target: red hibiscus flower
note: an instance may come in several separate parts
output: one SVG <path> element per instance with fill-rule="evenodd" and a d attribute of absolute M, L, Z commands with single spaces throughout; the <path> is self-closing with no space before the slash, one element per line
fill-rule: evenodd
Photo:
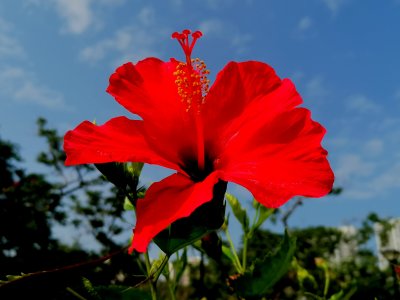
<path fill-rule="evenodd" d="M 190 215 L 194 210 L 212 199 L 214 186 L 219 181 L 230 181 L 246 187 L 261 204 L 272 208 L 279 207 L 296 195 L 319 197 L 326 195 L 332 188 L 333 174 L 327 159 L 327 151 L 321 147 L 321 141 L 325 133 L 324 127 L 311 119 L 309 110 L 297 107 L 303 102 L 292 82 L 287 79 L 281 80 L 269 65 L 256 61 L 240 62 L 230 62 L 219 72 L 213 85 L 209 88 L 208 73 L 203 62 L 191 59 L 191 52 L 196 41 L 202 34 L 198 31 L 192 33 L 188 30 L 171 35 L 181 44 L 187 59 L 184 63 L 173 59 L 167 62 L 154 58 L 148 58 L 135 64 L 127 63 L 119 67 L 111 77 L 107 91 L 123 106 L 132 113 L 140 116 L 143 120 L 132 120 L 125 117 L 115 117 L 101 126 L 86 121 L 65 134 L 64 147 L 67 154 L 66 165 L 114 162 L 142 162 L 164 166 L 178 172 L 150 186 L 144 198 L 137 201 L 137 219 L 131 250 L 144 252 L 152 239 L 161 231 L 177 220 Z"/>

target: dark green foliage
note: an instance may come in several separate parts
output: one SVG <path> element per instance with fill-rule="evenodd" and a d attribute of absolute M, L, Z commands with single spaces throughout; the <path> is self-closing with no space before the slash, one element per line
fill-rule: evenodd
<path fill-rule="evenodd" d="M 291 263 L 296 246 L 296 239 L 291 237 L 286 233 L 281 244 L 274 253 L 268 253 L 261 259 L 255 259 L 249 271 L 234 280 L 231 280 L 231 285 L 239 296 L 249 299 L 258 299 L 267 293 L 282 276 L 285 275 Z"/>
<path fill-rule="evenodd" d="M 115 239 L 117 235 L 132 229 L 132 225 L 123 220 L 123 205 L 125 196 L 105 181 L 92 166 L 83 166 L 68 168 L 64 167 L 65 154 L 62 149 L 62 139 L 55 130 L 47 129 L 45 120 L 41 118 L 38 122 L 40 136 L 46 140 L 49 149 L 39 154 L 38 161 L 47 166 L 51 176 L 27 172 L 20 167 L 22 163 L 14 145 L 0 139 L 0 276 L 3 283 L 0 287 L 0 299 L 19 299 L 27 295 L 39 299 L 77 299 L 72 293 L 76 291 L 84 296 L 87 292 L 81 281 L 81 276 L 87 276 L 96 285 L 124 284 L 128 286 L 136 285 L 145 278 L 137 263 L 138 257 L 127 255 L 126 250 L 127 240 L 122 244 Z M 52 229 L 55 224 L 59 226 L 68 226 L 70 234 L 74 235 L 74 226 L 82 232 L 84 228 L 93 235 L 100 245 L 100 251 L 107 253 L 116 250 L 119 254 L 109 258 L 106 264 L 100 259 L 92 260 L 100 254 L 94 254 L 77 245 L 73 247 L 64 245 L 53 236 Z M 20 273 L 28 274 L 19 278 Z"/>

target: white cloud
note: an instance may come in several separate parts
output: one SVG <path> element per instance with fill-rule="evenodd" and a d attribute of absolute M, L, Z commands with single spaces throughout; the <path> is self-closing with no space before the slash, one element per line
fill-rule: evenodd
<path fill-rule="evenodd" d="M 340 9 L 343 8 L 341 7 L 349 1 L 347 0 L 323 0 L 324 3 L 331 12 L 333 15 L 337 14 Z"/>
<path fill-rule="evenodd" d="M 345 154 L 339 158 L 338 166 L 335 170 L 335 174 L 338 179 L 345 182 L 357 178 L 362 178 L 371 175 L 374 170 L 376 166 L 375 163 L 364 160 L 359 154 Z"/>
<path fill-rule="evenodd" d="M 145 26 L 149 26 L 154 24 L 155 22 L 155 12 L 153 8 L 151 7 L 143 7 L 140 11 L 138 15 L 139 22 Z"/>
<path fill-rule="evenodd" d="M 307 16 L 301 18 L 299 22 L 298 21 L 297 29 L 298 31 L 303 32 L 310 29 L 313 24 L 313 22 L 311 18 Z"/>
<path fill-rule="evenodd" d="M 240 54 L 246 52 L 249 48 L 249 41 L 250 43 L 253 39 L 253 36 L 249 34 L 237 34 L 231 37 L 231 44 L 235 49 L 236 53 Z"/>
<path fill-rule="evenodd" d="M 302 39 L 315 36 L 316 32 L 314 24 L 314 21 L 308 16 L 303 16 L 298 22 L 295 28 L 293 33 L 293 37 L 298 39 Z"/>
<path fill-rule="evenodd" d="M 25 81 L 19 89 L 14 92 L 14 97 L 16 101 L 24 103 L 31 103 L 39 105 L 47 108 L 54 109 L 66 109 L 65 104 L 63 98 L 60 93 L 54 91 L 43 86 L 39 86 L 35 85 L 32 81 Z"/>
<path fill-rule="evenodd" d="M 216 19 L 210 19 L 202 21 L 199 25 L 199 30 L 205 35 L 213 35 L 220 36 L 224 34 L 225 30 L 225 25 L 223 22 L 223 21 Z"/>
<path fill-rule="evenodd" d="M 64 24 L 62 25 L 61 32 L 64 33 L 74 34 L 78 35 L 83 33 L 92 28 L 98 28 L 101 23 L 101 16 L 97 15 L 102 11 L 97 9 L 98 7 L 107 9 L 114 6 L 118 6 L 124 4 L 127 0 L 26 0 L 23 5 L 28 8 L 33 6 L 34 7 L 47 8 L 54 9 L 58 16 L 63 20 Z"/>
<path fill-rule="evenodd" d="M 350 199 L 370 199 L 384 197 L 389 194 L 400 190 L 400 164 L 396 155 L 388 149 L 384 149 L 384 141 L 379 139 L 372 139 L 362 144 L 363 150 L 356 154 L 345 154 L 338 158 L 337 166 L 334 170 L 336 178 L 336 184 L 344 188 L 344 196 Z M 366 153 L 370 150 L 376 153 Z"/>
<path fill-rule="evenodd" d="M 169 1 L 174 8 L 181 8 L 183 6 L 184 2 L 183 0 L 169 0 Z"/>
<path fill-rule="evenodd" d="M 366 142 L 364 147 L 364 151 L 367 155 L 374 156 L 378 155 L 382 153 L 384 148 L 384 144 L 383 140 L 375 138 Z"/>
<path fill-rule="evenodd" d="M 12 24 L 1 18 L 0 19 L 0 59 L 5 58 L 14 57 L 18 58 L 25 57 L 25 52 L 22 46 L 19 41 L 15 38 L 13 33 L 12 32 Z"/>
<path fill-rule="evenodd" d="M 206 3 L 205 4 L 209 9 L 213 10 L 217 10 L 221 9 L 221 7 L 230 5 L 232 4 L 234 0 L 201 0 L 202 3 Z"/>
<path fill-rule="evenodd" d="M 106 58 L 110 60 L 113 66 L 113 67 L 127 61 L 137 61 L 150 56 L 161 57 L 159 42 L 166 36 L 170 29 L 164 28 L 161 30 L 157 25 L 155 11 L 150 7 L 144 7 L 137 13 L 137 24 L 121 28 L 115 31 L 113 35 L 85 48 L 80 51 L 79 58 L 83 61 L 94 64 Z M 114 54 L 118 58 L 114 60 L 109 57 Z"/>
<path fill-rule="evenodd" d="M 316 76 L 312 78 L 306 83 L 305 90 L 305 98 L 309 100 L 316 101 L 318 101 L 325 97 L 329 94 L 328 90 L 325 86 L 323 78 L 320 76 Z"/>
<path fill-rule="evenodd" d="M 21 68 L 15 67 L 7 67 L 0 70 L 0 94 L 5 98 L 9 98 L 20 103 L 29 103 L 50 109 L 70 109 L 65 103 L 62 95 L 58 92 L 38 83 L 34 75 Z"/>
<path fill-rule="evenodd" d="M 399 89 L 395 91 L 394 96 L 395 99 L 400 100 L 400 89 Z"/>
<path fill-rule="evenodd" d="M 344 154 L 339 158 L 336 169 L 334 167 L 335 179 L 336 185 L 342 187 L 344 190 L 344 196 L 351 199 L 365 199 L 370 198 L 376 195 L 375 188 L 372 187 L 371 182 L 376 171 L 377 164 L 364 159 L 360 154 Z"/>
<path fill-rule="evenodd" d="M 136 61 L 151 56 L 160 56 L 156 46 L 157 37 L 138 27 L 126 27 L 118 30 L 114 33 L 114 35 L 95 44 L 87 47 L 82 50 L 80 54 L 80 60 L 90 63 L 96 63 L 106 58 L 111 54 L 117 54 L 118 58 L 118 62 L 113 62 L 113 64 L 118 64 L 122 61 Z"/>
<path fill-rule="evenodd" d="M 93 21 L 93 13 L 91 9 L 91 0 L 55 0 L 56 10 L 59 15 L 63 18 L 66 23 L 64 28 L 61 31 L 74 34 L 80 34 L 87 30 Z"/>
<path fill-rule="evenodd" d="M 400 164 L 398 163 L 394 164 L 383 172 L 378 175 L 372 182 L 372 187 L 376 190 L 377 194 L 385 190 L 395 188 L 400 188 Z"/>
<path fill-rule="evenodd" d="M 105 59 L 110 62 L 110 66 L 114 68 L 122 63 L 129 61 L 136 62 L 147 57 L 163 57 L 164 42 L 170 40 L 170 36 L 173 29 L 158 24 L 158 17 L 155 10 L 152 6 L 143 6 L 136 14 L 133 18 L 136 23 L 118 29 L 109 36 L 91 45 L 84 47 L 79 54 L 79 60 L 92 64 L 96 64 Z"/>
<path fill-rule="evenodd" d="M 211 36 L 213 35 L 217 37 L 222 40 L 223 39 L 227 41 L 230 45 L 230 46 L 234 48 L 236 53 L 240 54 L 246 51 L 249 47 L 249 43 L 253 38 L 251 34 L 239 32 L 235 27 L 231 25 L 226 23 L 219 19 L 206 19 L 199 23 L 198 29 L 202 31 L 204 35 Z"/>
<path fill-rule="evenodd" d="M 372 100 L 361 94 L 356 94 L 349 97 L 348 96 L 347 105 L 347 109 L 350 111 L 355 111 L 361 113 L 376 113 L 380 111 L 381 109 L 379 105 L 377 104 Z"/>
<path fill-rule="evenodd" d="M 125 0 L 97 0 L 95 1 L 103 5 L 114 6 L 118 6 L 123 4 L 127 1 Z"/>

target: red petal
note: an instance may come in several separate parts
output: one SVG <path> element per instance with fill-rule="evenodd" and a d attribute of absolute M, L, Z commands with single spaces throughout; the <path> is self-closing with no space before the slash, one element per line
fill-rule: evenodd
<path fill-rule="evenodd" d="M 137 203 L 137 220 L 132 245 L 129 252 L 136 250 L 140 252 L 145 252 L 148 245 L 153 238 L 160 232 L 166 228 L 173 222 L 181 218 L 189 216 L 196 208 L 212 199 L 213 195 L 213 186 L 218 182 L 217 173 L 213 172 L 203 182 L 195 183 L 187 177 L 179 173 L 170 176 L 157 183 L 152 184 L 147 191 L 144 199 L 139 199 Z"/>
<path fill-rule="evenodd" d="M 334 178 L 333 173 L 326 158 L 327 154 L 320 144 L 326 130 L 319 124 L 311 120 L 309 110 L 298 108 L 279 114 L 272 120 L 265 120 L 262 113 L 243 124 L 237 133 L 226 145 L 226 150 L 222 153 L 218 168 L 224 171 L 221 179 L 238 183 L 251 191 L 256 199 L 267 207 L 279 207 L 295 195 L 311 197 L 319 197 L 325 195 L 331 190 Z"/>
<path fill-rule="evenodd" d="M 178 170 L 181 169 L 175 164 L 168 161 L 153 150 L 146 139 L 143 130 L 143 121 L 134 120 L 130 120 L 124 117 L 117 117 L 109 121 L 102 126 L 98 126 L 88 121 L 83 122 L 73 130 L 67 132 L 64 138 L 64 149 L 67 155 L 65 165 L 73 165 L 91 163 L 120 162 L 144 162 L 159 165 Z"/>
<path fill-rule="evenodd" d="M 215 136 L 227 136 L 221 132 L 224 132 L 227 126 L 231 126 L 233 121 L 237 122 L 241 120 L 241 116 L 251 117 L 251 114 L 262 112 L 266 118 L 269 116 L 273 116 L 278 112 L 301 103 L 301 99 L 296 92 L 292 97 L 281 99 L 281 94 L 290 92 L 295 90 L 291 82 L 286 80 L 282 82 L 273 69 L 266 64 L 254 61 L 249 62 L 239 63 L 231 62 L 219 73 L 215 82 L 211 88 L 206 98 L 205 103 L 202 109 L 202 115 L 205 125 L 205 138 L 207 144 L 212 144 L 216 141 Z M 223 148 L 225 140 L 219 140 Z"/>
<path fill-rule="evenodd" d="M 132 112 L 142 117 L 147 135 L 155 141 L 153 145 L 158 145 L 172 161 L 177 161 L 180 154 L 184 152 L 192 152 L 195 150 L 194 129 L 194 124 L 192 119 L 186 111 L 186 106 L 179 97 L 177 92 L 176 77 L 172 74 L 176 71 L 177 61 L 164 62 L 155 58 L 148 58 L 134 65 L 130 63 L 125 64 L 118 68 L 115 73 L 111 75 L 109 87 L 106 89 L 119 103 Z"/>

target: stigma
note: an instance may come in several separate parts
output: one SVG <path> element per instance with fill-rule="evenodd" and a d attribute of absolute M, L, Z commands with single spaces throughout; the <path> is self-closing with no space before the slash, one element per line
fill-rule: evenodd
<path fill-rule="evenodd" d="M 210 73 L 204 62 L 198 58 L 194 59 L 191 57 L 193 49 L 197 41 L 203 34 L 199 31 L 192 32 L 186 29 L 180 33 L 176 32 L 172 33 L 172 38 L 177 39 L 183 50 L 185 55 L 185 62 L 179 62 L 176 67 L 174 74 L 176 78 L 175 82 L 177 86 L 177 91 L 182 102 L 186 104 L 186 111 L 192 110 L 192 109 L 199 113 L 201 109 L 201 105 L 204 103 L 207 92 L 208 93 L 210 81 L 206 76 Z M 192 39 L 190 40 L 190 35 Z"/>

